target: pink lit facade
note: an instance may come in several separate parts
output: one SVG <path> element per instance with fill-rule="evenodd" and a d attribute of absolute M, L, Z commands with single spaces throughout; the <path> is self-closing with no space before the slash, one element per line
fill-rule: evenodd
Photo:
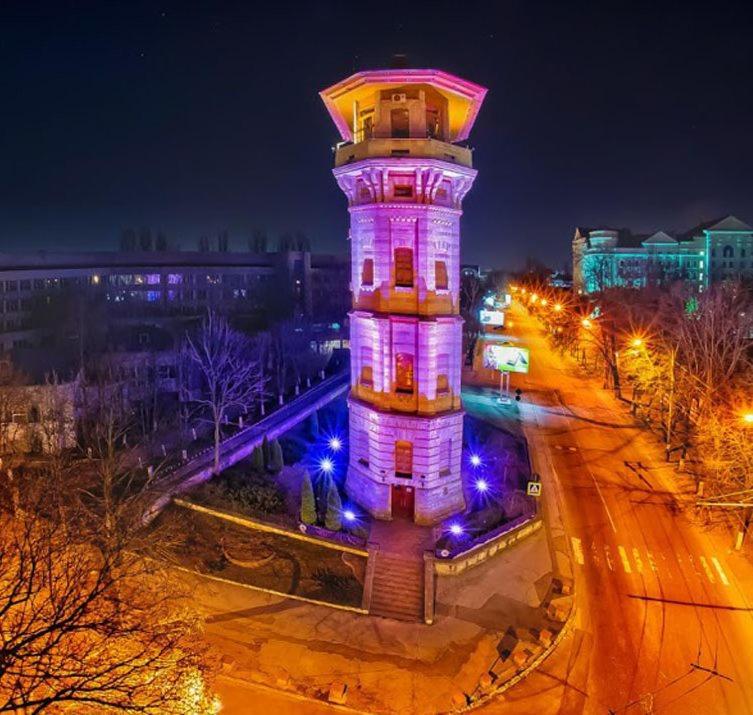
<path fill-rule="evenodd" d="M 337 148 L 334 174 L 349 203 L 353 306 L 350 316 L 351 343 L 350 460 L 345 488 L 350 496 L 377 518 L 407 517 L 424 524 L 434 523 L 464 507 L 461 473 L 463 414 L 461 402 L 462 320 L 459 315 L 459 264 L 461 204 L 475 177 L 470 150 L 455 143 L 468 135 L 486 90 L 443 72 L 432 70 L 386 70 L 358 73 L 321 93 L 345 143 Z"/>

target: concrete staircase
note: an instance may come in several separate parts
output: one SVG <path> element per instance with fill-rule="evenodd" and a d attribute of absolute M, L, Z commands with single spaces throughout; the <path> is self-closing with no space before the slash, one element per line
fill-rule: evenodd
<path fill-rule="evenodd" d="M 376 566 L 374 576 L 370 614 L 398 620 L 416 622 L 423 620 L 424 596 L 423 560 L 419 561 L 412 555 L 405 557 L 393 554 L 379 552 L 376 556 Z"/>
<path fill-rule="evenodd" d="M 379 549 L 376 556 L 370 607 L 370 614 L 403 621 L 422 622 L 424 615 L 424 567 L 423 552 L 433 546 L 431 529 L 417 526 L 411 522 L 400 520 L 388 522 L 373 521 L 369 541 L 378 544 Z"/>

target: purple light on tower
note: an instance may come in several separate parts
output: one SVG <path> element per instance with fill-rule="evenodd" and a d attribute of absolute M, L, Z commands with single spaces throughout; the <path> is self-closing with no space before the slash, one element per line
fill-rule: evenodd
<path fill-rule="evenodd" d="M 378 519 L 405 516 L 423 524 L 432 524 L 464 508 L 461 474 L 463 414 L 460 396 L 462 321 L 459 315 L 460 218 L 463 200 L 476 177 L 470 149 L 457 144 L 467 139 L 487 90 L 444 71 L 428 69 L 394 69 L 359 72 L 320 93 L 344 143 L 335 152 L 335 179 L 349 201 L 353 303 L 350 315 L 351 389 L 349 400 L 349 462 L 345 488 L 350 497 Z"/>

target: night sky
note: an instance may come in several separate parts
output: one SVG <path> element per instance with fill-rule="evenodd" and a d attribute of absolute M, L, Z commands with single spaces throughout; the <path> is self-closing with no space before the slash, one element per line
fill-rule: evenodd
<path fill-rule="evenodd" d="M 196 247 L 198 236 L 228 229 L 235 248 L 244 247 L 253 227 L 306 232 L 318 251 L 346 252 L 347 206 L 331 175 L 331 146 L 339 139 L 317 92 L 359 69 L 387 66 L 392 53 L 406 53 L 411 67 L 438 67 L 487 86 L 490 90 L 470 139 L 479 176 L 463 207 L 463 261 L 514 268 L 530 254 L 558 266 L 566 260 L 574 226 L 600 224 L 678 230 L 727 212 L 753 223 L 753 28 L 749 3 L 600 4 L 589 10 L 586 3 L 441 2 L 179 3 L 32 3 L 0 5 L 0 250 L 114 248 L 124 226 L 160 228 L 185 249 Z"/>

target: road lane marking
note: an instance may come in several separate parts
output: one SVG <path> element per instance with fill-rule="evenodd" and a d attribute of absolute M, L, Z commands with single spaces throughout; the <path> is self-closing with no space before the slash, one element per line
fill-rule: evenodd
<path fill-rule="evenodd" d="M 636 566 L 636 568 L 639 574 L 643 574 L 643 564 L 641 559 L 639 550 L 636 548 L 632 549 L 633 556 Z"/>
<path fill-rule="evenodd" d="M 593 481 L 608 517 L 612 530 L 616 535 L 617 530 L 613 519 L 601 490 L 601 488 L 598 482 L 594 476 L 589 469 L 589 473 Z"/>
<path fill-rule="evenodd" d="M 656 564 L 655 560 L 651 552 L 647 552 L 647 559 L 649 563 L 649 565 L 653 573 L 658 573 L 658 568 Z"/>
<path fill-rule="evenodd" d="M 706 575 L 709 580 L 712 584 L 716 582 L 713 575 L 704 556 L 700 556 L 699 558 Z"/>
<path fill-rule="evenodd" d="M 630 574 L 632 572 L 630 564 L 627 553 L 625 549 L 622 545 L 618 545 L 618 550 L 623 567 L 626 573 Z"/>
<path fill-rule="evenodd" d="M 605 545 L 604 549 L 605 551 L 605 559 L 607 564 L 610 571 L 614 571 L 614 566 L 609 545 Z"/>
<path fill-rule="evenodd" d="M 730 585 L 728 578 L 721 565 L 716 556 L 711 557 L 712 562 L 719 575 L 721 582 L 726 586 Z"/>
<path fill-rule="evenodd" d="M 575 559 L 578 564 L 583 565 L 584 563 L 584 557 L 581 544 L 581 540 L 578 538 L 573 536 L 571 539 L 573 551 Z"/>

